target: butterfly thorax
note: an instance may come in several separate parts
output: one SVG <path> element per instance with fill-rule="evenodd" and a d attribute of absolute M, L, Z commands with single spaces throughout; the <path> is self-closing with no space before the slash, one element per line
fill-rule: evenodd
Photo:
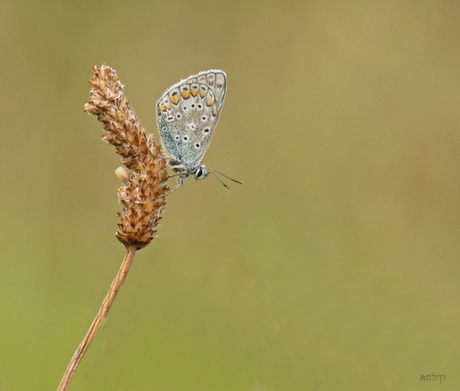
<path fill-rule="evenodd" d="M 199 165 L 193 168 L 187 167 L 178 160 L 168 159 L 168 164 L 173 171 L 183 179 L 190 178 L 188 177 L 194 176 L 196 180 L 200 180 L 205 179 L 208 174 L 207 170 L 205 165 Z"/>

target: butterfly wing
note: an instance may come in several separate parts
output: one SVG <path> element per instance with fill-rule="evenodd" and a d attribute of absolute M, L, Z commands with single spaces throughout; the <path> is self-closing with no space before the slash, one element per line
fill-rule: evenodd
<path fill-rule="evenodd" d="M 224 102 L 226 91 L 226 76 L 224 72 L 219 70 L 210 70 L 201 72 L 177 83 L 169 88 L 157 102 L 158 125 L 162 142 L 171 159 L 179 163 L 188 170 L 193 171 L 201 162 L 210 144 Z"/>

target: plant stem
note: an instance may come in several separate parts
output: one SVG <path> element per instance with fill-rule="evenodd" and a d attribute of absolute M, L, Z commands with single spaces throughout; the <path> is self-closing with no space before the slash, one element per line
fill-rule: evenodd
<path fill-rule="evenodd" d="M 125 279 L 133 261 L 137 247 L 132 245 L 126 247 L 126 253 L 120 268 L 109 289 L 107 294 L 102 303 L 100 308 L 89 329 L 78 347 L 69 363 L 58 388 L 58 391 L 63 391 L 67 390 L 74 373 L 87 350 L 91 344 L 107 315 L 118 292 Z"/>

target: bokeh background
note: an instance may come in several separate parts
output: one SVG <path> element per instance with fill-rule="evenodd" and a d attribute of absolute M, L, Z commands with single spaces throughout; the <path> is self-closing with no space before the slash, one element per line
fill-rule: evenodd
<path fill-rule="evenodd" d="M 115 238 L 118 182 L 113 172 L 120 162 L 112 147 L 100 141 L 102 130 L 95 117 L 83 114 L 92 66 L 105 63 L 116 69 L 131 103 L 146 129 L 157 135 L 154 105 L 165 89 L 182 78 L 211 67 L 225 70 L 228 76 L 228 91 L 223 113 L 204 163 L 244 182 L 226 191 L 213 177 L 201 182 L 187 180 L 183 188 L 169 196 L 158 237 L 136 256 L 135 263 L 103 327 L 75 375 L 69 390 L 255 391 L 460 389 L 460 70 L 460 3 L 453 1 L 167 1 L 1 1 L 0 6 L 1 217 L 0 302 L 0 391 L 55 390 L 69 360 L 88 328 L 122 260 L 124 250 Z"/>

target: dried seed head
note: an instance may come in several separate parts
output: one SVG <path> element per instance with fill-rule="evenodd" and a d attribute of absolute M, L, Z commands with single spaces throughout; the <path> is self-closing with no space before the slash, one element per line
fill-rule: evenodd
<path fill-rule="evenodd" d="M 135 245 L 139 250 L 149 244 L 153 237 L 165 206 L 165 198 L 169 189 L 167 183 L 168 176 L 166 162 L 161 152 L 161 147 L 155 144 L 152 135 L 148 135 L 141 125 L 134 111 L 130 106 L 123 93 L 123 86 L 120 82 L 114 70 L 106 65 L 92 67 L 94 75 L 89 82 L 92 88 L 89 94 L 88 102 L 84 107 L 84 111 L 97 116 L 104 128 L 102 139 L 116 148 L 116 152 L 122 157 L 121 162 L 129 175 L 118 190 L 119 198 L 123 205 L 123 211 L 118 214 L 120 219 L 115 237 L 126 246 Z"/>

